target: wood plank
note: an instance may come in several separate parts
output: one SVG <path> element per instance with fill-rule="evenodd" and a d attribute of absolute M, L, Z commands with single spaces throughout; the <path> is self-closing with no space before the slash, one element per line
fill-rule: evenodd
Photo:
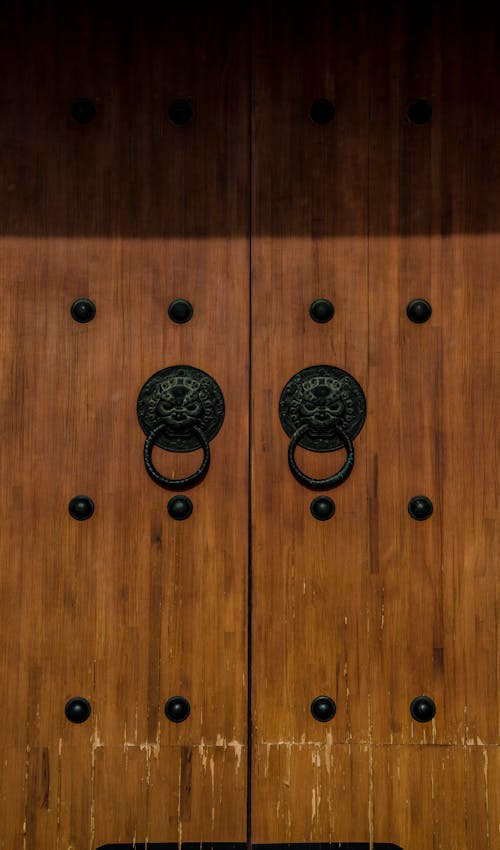
<path fill-rule="evenodd" d="M 333 743 L 363 743 L 368 741 L 368 638 L 366 618 L 368 583 L 368 508 L 366 494 L 366 432 L 356 440 L 356 465 L 350 481 L 333 493 L 337 508 L 333 521 L 319 522 L 311 516 L 310 503 L 315 494 L 297 484 L 287 465 L 288 440 L 279 422 L 278 403 L 283 386 L 298 370 L 316 364 L 332 364 L 348 371 L 365 387 L 367 375 L 368 294 L 367 237 L 368 164 L 365 55 L 369 37 L 365 17 L 351 14 L 345 6 L 319 3 L 305 9 L 278 2 L 270 7 L 258 3 L 254 24 L 253 200 L 254 206 L 252 250 L 253 404 L 252 449 L 253 517 L 252 711 L 254 728 L 252 800 L 254 841 L 330 840 L 331 830 L 327 815 L 312 823 L 309 809 L 315 782 L 311 766 L 324 731 L 309 711 L 313 697 L 326 693 L 337 701 L 337 715 L 327 729 Z M 297 452 L 298 461 L 311 474 L 321 477 L 344 464 L 344 456 Z M 316 98 L 330 98 L 338 108 L 332 125 L 313 124 L 307 113 Z M 309 318 L 309 304 L 317 297 L 329 297 L 336 310 L 332 323 L 320 325 Z M 288 749 L 299 752 L 293 786 L 281 790 L 282 757 L 287 757 Z M 353 838 L 357 824 L 338 814 L 346 830 L 337 840 Z M 266 769 L 268 748 L 280 755 Z M 273 823 L 280 800 L 279 822 Z"/>
<path fill-rule="evenodd" d="M 374 42 L 370 163 L 370 221 L 377 222 L 370 243 L 370 299 L 369 454 L 372 467 L 370 497 L 372 619 L 370 669 L 374 739 L 386 742 L 431 741 L 445 743 L 498 743 L 498 674 L 493 674 L 499 634 L 497 558 L 493 551 L 496 473 L 493 423 L 497 381 L 494 362 L 498 329 L 495 270 L 499 257 L 500 210 L 490 188 L 484 190 L 484 169 L 497 169 L 498 150 L 489 127 L 484 138 L 481 128 L 489 123 L 485 89 L 496 103 L 499 95 L 493 79 L 496 10 L 472 20 L 460 3 L 449 15 L 432 5 L 393 12 L 387 20 L 387 37 Z M 413 724 L 408 708 L 412 697 L 426 692 L 436 701 L 437 713 L 433 730 Z M 416 97 L 429 97 L 434 109 L 431 123 L 414 127 L 405 120 L 403 106 Z M 422 493 L 431 497 L 435 511 L 428 522 L 412 522 L 405 510 L 409 498 Z M 428 298 L 433 310 L 430 321 L 420 326 L 407 321 L 406 304 L 415 297 Z M 445 74 L 441 57 L 447 56 Z"/>
<path fill-rule="evenodd" d="M 314 742 L 259 744 L 255 765 L 255 786 L 258 794 L 253 813 L 254 842 L 258 843 L 265 838 L 268 843 L 368 841 L 369 833 L 370 799 L 369 749 L 367 745 L 340 745 L 333 743 L 333 735 L 327 731 Z M 266 798 L 259 788 L 265 788 Z"/>
<path fill-rule="evenodd" d="M 494 276 L 498 263 L 500 216 L 495 188 L 498 165 L 495 123 L 490 121 L 488 103 L 498 103 L 494 79 L 496 9 L 483 3 L 472 17 L 466 3 L 437 8 L 436 4 L 331 5 L 318 2 L 306 10 L 258 6 L 255 46 L 253 285 L 253 324 L 255 337 L 253 447 L 254 513 L 253 658 L 254 802 L 260 841 L 277 840 L 272 811 L 283 768 L 281 760 L 262 770 L 267 748 L 315 747 L 318 730 L 308 711 L 311 697 L 324 691 L 337 698 L 337 715 L 329 726 L 335 745 L 404 746 L 398 750 L 401 774 L 415 773 L 415 813 L 398 821 L 390 779 L 381 771 L 372 804 L 391 808 L 391 819 L 370 824 L 370 838 L 418 847 L 435 839 L 452 848 L 477 847 L 470 835 L 485 836 L 485 819 L 472 810 L 452 823 L 454 809 L 462 812 L 465 784 L 463 744 L 498 744 L 498 560 L 493 548 L 496 525 L 494 432 L 497 301 Z M 359 459 L 350 481 L 333 493 L 338 509 L 331 523 L 316 523 L 307 512 L 312 493 L 299 490 L 286 468 L 286 442 L 276 414 L 280 389 L 291 374 L 314 362 L 347 363 L 368 392 L 368 421 L 356 444 Z M 293 793 L 316 787 L 307 769 L 282 796 L 279 824 L 290 842 L 310 835 L 311 811 L 291 804 Z M 458 747 L 446 750 L 446 811 L 437 828 L 433 800 L 419 795 L 419 784 L 435 773 L 448 743 Z M 337 112 L 332 126 L 311 128 L 304 119 L 315 91 L 336 100 Z M 324 294 L 341 306 L 330 325 L 312 327 L 306 314 L 309 301 Z M 409 702 L 422 693 L 435 698 L 436 720 L 428 726 L 411 720 Z M 413 127 L 405 115 L 409 102 L 428 96 L 433 106 L 432 122 Z M 428 522 L 413 522 L 406 509 L 410 497 L 423 494 L 433 499 L 434 513 Z M 414 297 L 428 298 L 434 310 L 424 326 L 408 322 L 405 306 Z M 325 458 L 299 456 L 312 475 L 324 468 Z M 313 832 L 317 841 L 331 840 L 327 819 Z"/>

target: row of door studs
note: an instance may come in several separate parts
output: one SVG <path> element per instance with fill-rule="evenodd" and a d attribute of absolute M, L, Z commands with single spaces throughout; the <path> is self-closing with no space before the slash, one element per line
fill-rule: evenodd
<path fill-rule="evenodd" d="M 177 324 L 184 324 L 192 319 L 194 312 L 193 305 L 187 299 L 174 299 L 168 307 L 168 317 Z M 331 321 L 335 312 L 334 304 L 328 299 L 324 298 L 318 298 L 313 301 L 309 308 L 309 315 L 316 323 L 325 323 Z M 432 313 L 432 306 L 426 299 L 418 298 L 410 301 L 406 309 L 407 316 L 413 323 L 420 324 L 427 322 Z M 74 320 L 80 323 L 87 323 L 93 320 L 96 314 L 96 304 L 88 298 L 77 298 L 71 306 L 71 314 Z"/>
<path fill-rule="evenodd" d="M 95 509 L 94 501 L 87 495 L 77 495 L 70 500 L 68 507 L 69 512 L 72 518 L 79 521 L 84 521 L 89 519 L 93 516 Z M 187 520 L 193 512 L 193 502 L 187 495 L 176 495 L 169 500 L 167 506 L 167 512 L 172 519 L 179 521 Z M 433 502 L 426 496 L 420 495 L 412 498 L 408 504 L 408 512 L 412 519 L 422 521 L 429 519 L 433 512 Z M 331 519 L 336 511 L 335 502 L 328 496 L 323 495 L 314 498 L 310 505 L 311 514 L 319 521 L 325 521 Z"/>
<path fill-rule="evenodd" d="M 66 704 L 65 711 L 66 719 L 75 724 L 81 724 L 88 720 L 92 711 L 90 702 L 85 697 L 77 697 L 70 699 Z M 170 698 L 165 704 L 164 711 L 166 716 L 171 722 L 180 723 L 184 721 L 189 717 L 191 710 L 190 703 L 186 697 L 177 695 Z M 410 707 L 410 712 L 413 719 L 421 723 L 427 723 L 434 718 L 436 711 L 435 703 L 430 697 L 422 695 L 412 700 Z M 328 722 L 334 718 L 337 710 L 335 701 L 330 696 L 322 695 L 315 698 L 310 706 L 311 715 L 319 722 Z"/>
<path fill-rule="evenodd" d="M 172 101 L 168 107 L 167 114 L 171 123 L 176 126 L 184 126 L 190 123 L 194 117 L 194 100 L 178 98 Z M 307 115 L 314 124 L 324 126 L 332 123 L 336 113 L 336 108 L 332 101 L 326 98 L 318 98 L 312 102 Z M 411 125 L 421 126 L 427 124 L 432 120 L 432 105 L 428 99 L 420 98 L 406 105 L 406 118 Z M 79 98 L 70 105 L 70 116 L 78 123 L 84 125 L 91 123 L 97 117 L 97 110 L 94 102 L 87 98 Z"/>

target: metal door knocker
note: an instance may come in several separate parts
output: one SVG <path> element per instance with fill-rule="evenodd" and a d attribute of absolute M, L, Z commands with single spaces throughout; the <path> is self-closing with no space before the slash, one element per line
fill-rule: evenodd
<path fill-rule="evenodd" d="M 279 413 L 282 426 L 291 439 L 288 451 L 288 463 L 293 474 L 300 483 L 311 489 L 327 489 L 337 487 L 347 480 L 354 466 L 354 452 L 353 439 L 362 429 L 366 416 L 366 399 L 360 384 L 348 373 L 341 369 L 327 365 L 318 365 L 301 370 L 290 379 L 282 391 L 279 404 Z M 311 478 L 299 469 L 295 460 L 295 450 L 298 445 L 313 452 L 324 452 L 335 451 L 344 447 L 347 453 L 346 461 L 341 469 L 332 475 L 321 479 Z"/>
<path fill-rule="evenodd" d="M 144 447 L 144 461 L 147 472 L 156 483 L 167 489 L 185 489 L 201 481 L 208 471 L 210 460 L 209 443 L 219 431 L 224 420 L 225 408 L 222 391 L 214 379 L 202 370 L 186 365 L 166 367 L 152 375 L 140 390 L 137 403 L 137 414 L 140 425 L 146 436 Z M 187 452 L 203 448 L 203 458 L 199 468 L 189 476 L 177 479 L 169 478 L 158 472 L 152 461 L 152 453 L 155 446 L 171 452 Z"/>

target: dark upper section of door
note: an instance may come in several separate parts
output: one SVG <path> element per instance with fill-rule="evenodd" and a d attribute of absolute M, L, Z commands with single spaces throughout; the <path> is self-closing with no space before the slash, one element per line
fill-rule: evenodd
<path fill-rule="evenodd" d="M 499 92 L 496 77 L 499 4 L 491 2 L 364 2 L 317 0 L 303 5 L 259 0 L 246 4 L 225 2 L 169 4 L 159 0 L 45 2 L 5 0 L 0 25 L 0 234 L 164 236 L 247 236 L 250 224 L 249 203 L 227 163 L 241 157 L 243 171 L 250 168 L 250 112 L 254 152 L 269 161 L 268 182 L 253 189 L 270 195 L 254 231 L 273 235 L 404 234 L 498 231 L 500 223 L 498 138 Z M 330 124 L 314 124 L 309 115 L 311 103 L 318 98 L 332 101 L 336 112 Z M 427 99 L 433 112 L 429 123 L 415 124 L 408 120 L 408 104 Z M 324 175 L 352 174 L 354 149 L 356 178 L 338 192 L 325 191 Z M 295 175 L 306 167 L 311 181 L 307 198 L 295 191 Z M 71 115 L 72 102 L 89 99 L 86 124 Z M 215 217 L 207 200 L 215 193 L 223 200 Z M 168 107 L 176 100 L 188 101 L 188 112 L 181 106 L 168 117 Z M 249 118 L 247 124 L 231 120 L 243 111 Z M 193 119 L 177 125 L 175 116 L 187 118 L 192 107 Z"/>

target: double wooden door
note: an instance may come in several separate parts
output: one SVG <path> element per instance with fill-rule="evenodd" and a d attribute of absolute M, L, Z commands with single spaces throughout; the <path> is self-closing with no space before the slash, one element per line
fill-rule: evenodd
<path fill-rule="evenodd" d="M 105 846 L 152 847 L 163 843 L 292 844 L 490 850 L 500 847 L 499 588 L 495 544 L 495 289 L 500 261 L 495 12 L 489 5 L 340 2 L 225 4 L 134 2 L 29 3 L 8 1 L 2 10 L 0 63 L 1 253 L 1 714 L 0 847 L 9 850 L 91 850 Z M 152 374 L 182 364 L 211 374 L 224 394 L 225 420 L 212 442 L 209 474 L 188 492 L 193 513 L 182 521 L 168 515 L 169 493 L 147 476 L 136 406 L 140 389 Z M 278 406 L 283 387 L 298 371 L 320 364 L 354 375 L 367 397 L 366 423 L 354 442 L 356 463 L 348 480 L 336 489 L 313 492 L 292 476 Z M 188 475 L 200 464 L 201 451 L 173 454 L 154 448 L 153 462 L 165 476 Z M 296 462 L 313 478 L 341 468 L 346 453 L 318 453 L 297 449 Z M 191 711 L 182 722 L 169 721 L 164 708 L 172 697 L 184 697 Z M 176 298 L 191 302 L 190 321 L 172 321 L 167 310 Z M 336 715 L 315 719 L 310 706 L 319 695 L 333 700 Z M 330 321 L 313 321 L 309 308 L 317 298 L 332 302 Z M 310 505 L 317 495 L 332 499 L 330 519 L 316 519 Z M 414 497 L 433 508 L 427 519 L 409 514 Z M 423 696 L 423 714 L 416 721 L 409 706 Z M 75 520 L 67 506 L 78 495 L 82 513 Z"/>

